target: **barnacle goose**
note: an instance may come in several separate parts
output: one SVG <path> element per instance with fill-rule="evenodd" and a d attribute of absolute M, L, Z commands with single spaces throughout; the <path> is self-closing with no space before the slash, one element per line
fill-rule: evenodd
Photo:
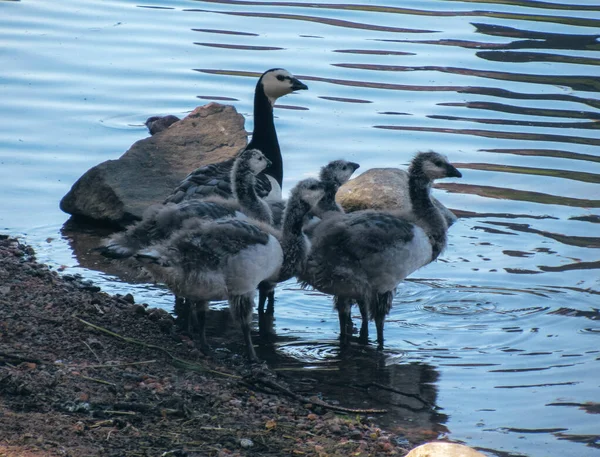
<path fill-rule="evenodd" d="M 283 162 L 274 122 L 273 109 L 276 100 L 280 97 L 299 90 L 307 90 L 307 86 L 285 69 L 277 68 L 268 70 L 262 74 L 257 83 L 254 98 L 254 127 L 251 140 L 246 149 L 260 149 L 270 161 L 271 165 L 258 176 L 257 185 L 257 191 L 260 197 L 265 198 L 281 199 L 281 188 L 283 180 Z M 234 158 L 201 167 L 188 175 L 165 201 L 176 203 L 189 198 L 202 198 L 212 195 L 216 195 L 226 198 L 231 197 L 230 173 Z"/>

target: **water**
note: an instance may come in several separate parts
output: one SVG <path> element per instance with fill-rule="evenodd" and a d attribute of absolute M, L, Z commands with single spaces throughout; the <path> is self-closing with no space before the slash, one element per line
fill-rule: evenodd
<path fill-rule="evenodd" d="M 280 100 L 276 122 L 285 161 L 284 191 L 328 161 L 340 157 L 359 162 L 362 170 L 382 166 L 405 167 L 416 150 L 432 149 L 448 155 L 463 173 L 464 179 L 439 183 L 435 195 L 462 217 L 451 229 L 449 247 L 439 261 L 417 272 L 401 287 L 386 325 L 386 351 L 378 356 L 372 348 L 358 350 L 351 358 L 341 357 L 336 345 L 337 319 L 328 297 L 299 290 L 292 281 L 280 286 L 276 312 L 277 354 L 294 356 L 295 364 L 275 367 L 317 379 L 325 390 L 344 391 L 336 380 L 345 379 L 364 390 L 366 405 L 387 405 L 390 411 L 381 421 L 401 435 L 428 428 L 431 436 L 463 441 L 496 456 L 600 456 L 599 384 L 600 222 L 599 50 L 600 4 L 589 1 L 538 2 L 489 0 L 471 1 L 434 0 L 342 2 L 163 1 L 0 2 L 1 75 L 0 140 L 0 231 L 19 236 L 36 248 L 40 260 L 92 279 L 109 292 L 133 292 L 137 301 L 170 309 L 173 297 L 163 289 L 145 284 L 135 286 L 104 272 L 91 259 L 73 254 L 81 240 L 66 238 L 60 230 L 67 218 L 58 208 L 59 200 L 82 173 L 104 160 L 117 158 L 135 141 L 148 135 L 143 120 L 156 114 L 184 115 L 198 105 L 224 98 L 246 116 L 248 131 L 252 128 L 252 93 L 257 75 L 274 66 L 287 68 L 309 84 L 310 90 Z M 382 384 L 420 396 L 438 408 L 434 411 L 413 397 L 380 388 Z"/>

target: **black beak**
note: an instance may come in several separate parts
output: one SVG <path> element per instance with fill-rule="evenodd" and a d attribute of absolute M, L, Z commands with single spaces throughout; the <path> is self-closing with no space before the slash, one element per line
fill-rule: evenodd
<path fill-rule="evenodd" d="M 271 166 L 272 165 L 272 161 L 265 157 L 266 163 L 267 163 L 267 167 Z"/>
<path fill-rule="evenodd" d="M 462 176 L 461 172 L 453 166 L 449 164 L 447 164 L 447 177 L 452 177 L 461 178 Z"/>
<path fill-rule="evenodd" d="M 353 171 L 355 171 L 361 166 L 357 163 L 353 162 L 349 162 L 349 167 L 350 165 L 353 169 Z"/>
<path fill-rule="evenodd" d="M 291 78 L 292 88 L 293 91 L 302 90 L 308 90 L 308 86 L 301 82 L 299 79 L 295 78 Z"/>

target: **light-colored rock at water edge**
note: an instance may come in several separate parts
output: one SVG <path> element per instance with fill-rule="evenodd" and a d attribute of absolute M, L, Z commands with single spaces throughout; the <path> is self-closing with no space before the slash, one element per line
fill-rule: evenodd
<path fill-rule="evenodd" d="M 336 195 L 336 200 L 343 208 L 347 212 L 369 209 L 381 210 L 388 209 L 397 209 L 407 212 L 412 211 L 408 187 L 408 173 L 404 170 L 396 168 L 372 168 L 341 186 Z M 440 210 L 450 225 L 456 221 L 456 216 L 434 197 L 433 201 Z"/>
<path fill-rule="evenodd" d="M 197 167 L 227 159 L 246 146 L 248 134 L 244 128 L 244 119 L 233 106 L 211 103 L 197 108 L 186 117 L 152 136 L 138 141 L 117 160 L 108 160 L 92 168 L 82 175 L 60 202 L 60 207 L 63 211 L 76 217 L 123 227 L 140 218 L 147 207 L 163 201 L 188 174 Z"/>
<path fill-rule="evenodd" d="M 486 457 L 486 456 L 470 447 L 463 445 L 454 443 L 442 442 L 431 442 L 417 447 L 410 451 L 405 457 Z"/>

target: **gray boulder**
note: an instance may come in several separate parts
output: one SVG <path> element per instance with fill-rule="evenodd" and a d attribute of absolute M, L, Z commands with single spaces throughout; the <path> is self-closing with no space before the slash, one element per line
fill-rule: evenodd
<path fill-rule="evenodd" d="M 117 160 L 108 160 L 92 168 L 80 177 L 60 202 L 60 209 L 78 219 L 83 219 L 123 227 L 140 218 L 147 207 L 163 201 L 181 181 L 195 168 L 228 159 L 246 146 L 248 134 L 244 128 L 244 119 L 233 106 L 212 103 L 197 108 L 186 117 L 150 137 L 138 141 Z"/>
<path fill-rule="evenodd" d="M 381 210 L 386 209 L 397 209 L 408 212 L 412 210 L 408 188 L 408 172 L 397 168 L 373 168 L 344 184 L 338 191 L 336 195 L 336 200 L 343 208 L 347 212 L 369 209 Z M 439 208 L 450 226 L 457 220 L 455 215 L 441 203 L 433 197 L 434 204 Z"/>

